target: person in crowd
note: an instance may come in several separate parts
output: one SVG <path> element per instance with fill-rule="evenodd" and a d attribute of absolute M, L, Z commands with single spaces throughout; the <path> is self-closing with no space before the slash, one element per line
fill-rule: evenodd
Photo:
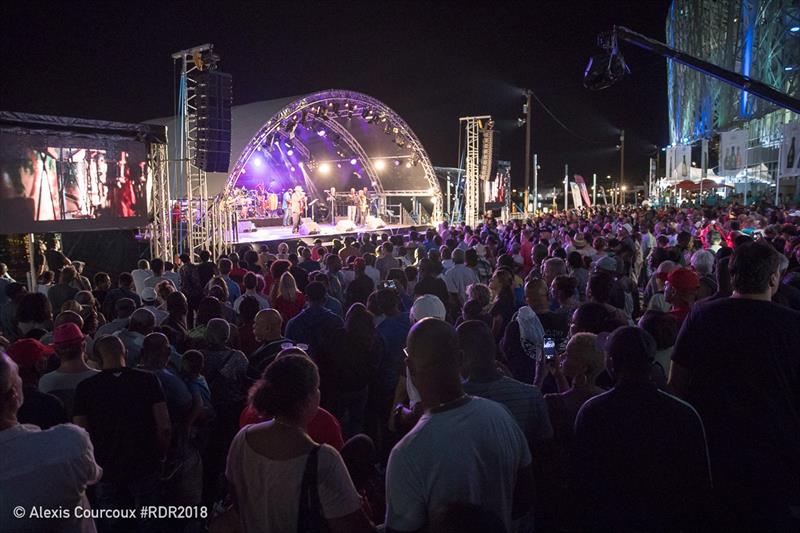
<path fill-rule="evenodd" d="M 535 450 L 538 444 L 553 437 L 553 431 L 541 391 L 537 388 L 500 374 L 496 354 L 497 346 L 490 328 L 484 322 L 472 320 L 462 323 L 457 329 L 459 344 L 464 358 L 461 364 L 461 372 L 465 379 L 463 386 L 465 393 L 495 401 L 505 406 L 519 425 L 526 437 L 531 448 Z"/>
<path fill-rule="evenodd" d="M 148 309 L 154 316 L 155 324 L 159 325 L 168 318 L 169 313 L 159 307 L 158 296 L 154 287 L 145 287 L 142 292 L 141 296 L 142 300 L 142 309 Z"/>
<path fill-rule="evenodd" d="M 311 282 L 306 289 L 307 307 L 287 323 L 285 329 L 285 336 L 295 342 L 307 345 L 312 358 L 317 358 L 325 352 L 325 347 L 330 344 L 333 333 L 344 325 L 341 318 L 325 308 L 326 294 L 325 288 L 320 282 Z"/>
<path fill-rule="evenodd" d="M 58 397 L 40 391 L 38 387 L 43 373 L 46 371 L 48 360 L 53 354 L 53 349 L 34 339 L 25 338 L 14 342 L 7 346 L 6 350 L 8 355 L 18 368 L 18 374 L 22 381 L 22 403 L 17 413 L 17 419 L 20 424 L 31 424 L 45 430 L 59 424 L 67 423 L 69 419 L 62 402 Z"/>
<path fill-rule="evenodd" d="M 37 328 L 46 330 L 50 330 L 52 327 L 53 316 L 51 304 L 48 298 L 42 294 L 37 292 L 35 293 L 25 293 L 22 297 L 16 311 L 16 328 L 21 335 L 27 335 L 29 331 Z"/>
<path fill-rule="evenodd" d="M 195 314 L 204 296 L 204 284 L 201 283 L 200 273 L 197 265 L 193 263 L 192 257 L 188 252 L 180 255 L 180 259 L 181 265 L 179 271 L 181 279 L 181 291 L 186 297 L 189 311 L 187 315 L 187 321 L 190 328 L 194 325 Z"/>
<path fill-rule="evenodd" d="M 303 269 L 309 274 L 310 274 L 321 269 L 321 266 L 318 260 L 312 258 L 312 250 L 308 248 L 304 247 L 300 253 L 302 260 L 298 263 L 298 267 Z"/>
<path fill-rule="evenodd" d="M 171 281 L 174 287 L 178 290 L 182 290 L 181 281 L 181 277 L 180 273 L 175 271 L 175 264 L 169 261 L 164 261 L 164 271 L 163 276 L 167 279 Z"/>
<path fill-rule="evenodd" d="M 6 263 L 0 263 L 0 306 L 6 303 L 8 298 L 5 292 L 7 286 L 12 283 L 16 283 L 16 281 L 8 272 L 8 267 Z"/>
<path fill-rule="evenodd" d="M 231 276 L 233 265 L 230 259 L 226 258 L 220 258 L 218 262 L 218 269 L 220 277 L 224 280 L 228 290 L 228 296 L 230 304 L 234 304 L 241 294 L 241 290 L 239 284 Z"/>
<path fill-rule="evenodd" d="M 463 304 L 466 300 L 466 287 L 474 283 L 481 283 L 474 271 L 465 264 L 465 250 L 457 249 L 452 252 L 453 267 L 443 274 L 444 280 L 447 285 L 447 289 L 453 300 L 453 305 L 460 309 Z M 449 305 L 450 301 L 443 301 L 444 305 Z"/>
<path fill-rule="evenodd" d="M 315 271 L 309 277 L 310 281 L 312 282 L 316 281 L 322 284 L 326 290 L 326 299 L 324 307 L 332 312 L 341 318 L 344 318 L 344 311 L 342 303 L 331 295 L 331 281 L 329 275 L 321 271 Z"/>
<path fill-rule="evenodd" d="M 645 304 L 647 309 L 668 312 L 670 309 L 670 304 L 666 302 L 665 293 L 665 285 L 670 273 L 679 268 L 675 262 L 668 260 L 661 261 L 654 274 L 645 291 Z"/>
<path fill-rule="evenodd" d="M 244 292 L 235 301 L 233 306 L 236 313 L 239 313 L 239 308 L 244 297 L 248 296 L 256 299 L 259 303 L 260 309 L 270 309 L 270 304 L 268 298 L 257 292 L 258 278 L 255 273 L 249 272 L 244 277 L 243 282 Z"/>
<path fill-rule="evenodd" d="M 58 368 L 42 376 L 38 383 L 38 387 L 41 392 L 51 394 L 59 398 L 62 402 L 67 414 L 71 419 L 76 388 L 82 381 L 96 375 L 98 371 L 89 367 L 86 362 L 86 337 L 75 323 L 63 323 L 55 329 L 53 337 L 53 345 L 55 353 L 59 360 Z"/>
<path fill-rule="evenodd" d="M 697 408 L 706 426 L 714 481 L 716 518 L 720 527 L 731 529 L 792 530 L 798 526 L 797 515 L 791 510 L 800 500 L 800 471 L 795 452 L 800 444 L 800 420 L 797 416 L 797 392 L 800 388 L 800 360 L 797 356 L 800 345 L 800 313 L 770 302 L 780 283 L 780 257 L 774 247 L 765 243 L 747 242 L 736 246 L 730 261 L 733 292 L 731 297 L 711 301 L 693 307 L 679 333 L 672 356 L 669 385 L 680 396 Z"/>
<path fill-rule="evenodd" d="M 72 285 L 77 275 L 76 270 L 71 265 L 63 269 L 60 274 L 59 283 L 55 285 L 48 290 L 48 298 L 51 303 L 52 309 L 56 310 L 60 310 L 63 304 L 68 300 L 72 300 L 79 290 Z"/>
<path fill-rule="evenodd" d="M 569 276 L 576 280 L 579 301 L 584 301 L 586 297 L 587 286 L 589 277 L 589 273 L 584 264 L 583 259 L 584 256 L 577 251 L 568 253 L 567 262 Z"/>
<path fill-rule="evenodd" d="M 573 277 L 567 276 L 557 276 L 553 281 L 551 285 L 551 293 L 555 302 L 557 307 L 556 312 L 558 313 L 565 314 L 570 317 L 579 304 L 578 280 Z"/>
<path fill-rule="evenodd" d="M 161 281 L 168 280 L 168 278 L 164 276 L 164 261 L 159 258 L 155 258 L 150 263 L 150 269 L 153 274 L 142 282 L 142 292 L 139 293 L 142 297 L 144 289 L 149 287 L 154 289 Z"/>
<path fill-rule="evenodd" d="M 590 276 L 587 288 L 587 297 L 588 301 L 598 303 L 604 306 L 610 314 L 615 315 L 620 322 L 629 323 L 629 317 L 623 308 L 617 305 L 611 303 L 612 299 L 612 294 L 615 290 L 616 285 L 616 281 L 611 273 L 603 269 L 599 269 Z"/>
<path fill-rule="evenodd" d="M 246 375 L 252 380 L 258 380 L 268 365 L 273 361 L 284 345 L 293 343 L 282 335 L 283 320 L 281 316 L 276 309 L 260 310 L 255 318 L 252 329 L 256 340 L 259 344 L 249 355 L 249 364 Z"/>
<path fill-rule="evenodd" d="M 365 412 L 369 391 L 369 385 L 375 380 L 379 366 L 386 356 L 386 347 L 383 338 L 377 333 L 373 316 L 363 304 L 353 304 L 348 311 L 343 328 L 334 333 L 337 341 L 331 349 L 329 357 L 320 361 L 319 368 L 322 381 L 322 398 L 324 406 L 341 421 L 345 439 L 363 432 Z"/>
<path fill-rule="evenodd" d="M 76 389 L 73 422 L 88 431 L 94 446 L 94 456 L 103 470 L 103 476 L 95 488 L 95 505 L 102 509 L 123 509 L 133 507 L 139 509 L 144 505 L 159 505 L 162 467 L 170 443 L 171 425 L 164 393 L 157 378 L 152 374 L 126 366 L 125 347 L 121 340 L 113 335 L 98 339 L 95 348 L 102 360 L 103 370 L 98 374 L 81 382 Z M 99 532 L 120 530 L 123 524 L 116 517 L 107 515 L 97 523 Z M 158 531 L 158 519 L 139 516 L 136 520 L 139 531 Z"/>
<path fill-rule="evenodd" d="M 36 291 L 46 296 L 47 296 L 49 289 L 54 285 L 55 275 L 52 271 L 45 271 L 38 279 L 36 289 Z M 5 287 L 3 287 L 0 291 L 0 298 L 7 299 L 5 292 Z M 6 280 L 5 286 L 6 286 L 10 283 L 13 283 Z"/>
<path fill-rule="evenodd" d="M 513 275 L 506 269 L 500 268 L 494 273 L 488 285 L 492 295 L 492 303 L 489 311 L 492 321 L 491 329 L 495 338 L 498 342 L 502 337 L 508 324 L 512 320 L 517 307 L 515 303 L 513 291 Z"/>
<path fill-rule="evenodd" d="M 418 278 L 414 286 L 413 293 L 415 298 L 428 294 L 438 297 L 441 302 L 446 305 L 450 298 L 449 287 L 445 280 L 439 277 L 436 271 L 434 263 L 428 258 L 421 258 L 418 263 Z"/>
<path fill-rule="evenodd" d="M 366 274 L 366 263 L 363 258 L 356 258 L 353 262 L 353 270 L 355 274 L 354 278 L 348 285 L 345 292 L 345 304 L 348 308 L 356 303 L 366 304 L 368 296 L 375 290 L 375 280 Z"/>
<path fill-rule="evenodd" d="M 651 368 L 656 349 L 656 342 L 649 333 L 635 326 L 625 326 L 616 330 L 608 337 L 605 346 L 609 370 L 615 380 L 614 388 L 585 402 L 578 413 L 575 426 L 574 496 L 580 522 L 595 530 L 628 530 L 673 531 L 703 527 L 710 495 L 711 481 L 708 450 L 702 420 L 692 406 L 657 389 L 650 379 Z"/>
<path fill-rule="evenodd" d="M 61 243 L 60 239 L 55 239 L 50 242 L 48 247 L 44 252 L 44 254 L 48 270 L 53 271 L 56 275 L 58 277 L 63 269 L 71 264 L 70 259 L 66 257 L 61 250 Z"/>
<path fill-rule="evenodd" d="M 211 253 L 207 250 L 201 250 L 199 254 L 200 261 L 197 265 L 197 268 L 201 286 L 206 286 L 209 282 L 217 273 L 216 265 L 211 260 Z"/>
<path fill-rule="evenodd" d="M 700 280 L 696 272 L 687 268 L 678 268 L 670 273 L 664 285 L 664 293 L 666 302 L 671 305 L 670 314 L 675 317 L 678 322 L 678 328 L 682 324 L 695 302 L 700 285 Z"/>
<path fill-rule="evenodd" d="M 154 275 L 147 260 L 142 259 L 137 262 L 137 269 L 131 271 L 131 276 L 132 276 L 136 293 L 140 295 L 145 286 L 143 282 Z"/>
<path fill-rule="evenodd" d="M 196 427 L 204 424 L 213 419 L 214 415 L 210 389 L 203 374 L 205 358 L 200 350 L 186 350 L 181 359 L 181 370 L 180 374 L 192 398 L 192 407 L 186 421 L 190 439 L 197 438 Z"/>
<path fill-rule="evenodd" d="M 393 253 L 394 251 L 394 245 L 390 242 L 387 241 L 382 244 L 380 248 L 380 257 L 378 257 L 375 264 L 375 268 L 377 268 L 380 273 L 380 280 L 384 280 L 388 278 L 389 270 L 399 267 L 398 259 L 394 257 Z"/>
<path fill-rule="evenodd" d="M 134 368 L 139 365 L 144 338 L 154 330 L 155 326 L 155 317 L 151 311 L 145 308 L 141 308 L 134 311 L 131 315 L 127 328 L 121 330 L 114 334 L 124 343 L 126 350 L 126 358 L 127 364 Z"/>
<path fill-rule="evenodd" d="M 647 310 L 638 321 L 638 326 L 652 335 L 656 342 L 656 353 L 654 357 L 655 363 L 659 365 L 664 376 L 668 376 L 671 368 L 671 357 L 676 340 L 679 327 L 677 319 L 671 314 L 667 312 L 652 310 Z"/>
<path fill-rule="evenodd" d="M 118 287 L 109 292 L 103 302 L 102 312 L 107 317 L 113 317 L 117 316 L 115 310 L 115 305 L 118 300 L 124 298 L 132 299 L 135 308 L 141 306 L 141 299 L 139 295 L 134 289 L 134 284 L 133 277 L 128 272 L 124 272 L 119 275 L 118 282 Z"/>
<path fill-rule="evenodd" d="M 243 427 L 232 442 L 228 455 L 226 474 L 241 520 L 247 530 L 284 531 L 317 531 L 323 526 L 332 531 L 345 533 L 373 531 L 373 527 L 362 508 L 362 501 L 338 452 L 328 445 L 320 445 L 308 436 L 308 425 L 317 414 L 319 403 L 319 377 L 315 364 L 300 354 L 282 356 L 267 367 L 262 378 L 254 386 L 250 393 L 251 401 L 256 410 L 273 418 L 269 421 Z M 313 465 L 316 475 L 311 483 L 308 477 L 308 465 Z"/>
<path fill-rule="evenodd" d="M 289 320 L 301 312 L 305 305 L 305 298 L 295 283 L 295 279 L 291 272 L 284 272 L 281 276 L 278 283 L 273 285 L 272 293 L 270 300 L 272 307 L 280 313 L 283 324 L 288 323 Z"/>
<path fill-rule="evenodd" d="M 106 272 L 98 272 L 93 276 L 94 288 L 92 292 L 98 306 L 98 311 L 102 311 L 105 299 L 111 289 L 111 278 Z"/>
<path fill-rule="evenodd" d="M 169 316 L 161 323 L 162 329 L 167 328 L 170 332 L 177 350 L 182 351 L 186 336 L 188 335 L 187 319 L 188 309 L 188 303 L 183 293 L 177 291 L 169 294 L 166 301 L 166 308 Z"/>
<path fill-rule="evenodd" d="M 87 277 L 83 276 L 83 271 L 85 267 L 85 263 L 81 261 L 73 261 L 71 266 L 75 269 L 76 274 L 74 279 L 72 283 L 72 286 L 80 291 L 91 291 L 92 289 L 91 283 Z"/>
<path fill-rule="evenodd" d="M 20 283 L 10 283 L 6 288 L 7 302 L 0 307 L 0 325 L 2 332 L 9 340 L 13 341 L 20 337 L 20 333 L 17 326 L 17 311 L 22 300 L 26 296 L 27 292 L 26 286 Z"/>
<path fill-rule="evenodd" d="M 260 310 L 259 302 L 254 298 L 247 297 L 240 303 L 240 312 L 236 321 L 238 333 L 239 347 L 244 354 L 249 357 L 259 346 L 259 342 L 256 338 L 254 332 L 254 325 L 255 319 Z"/>
<path fill-rule="evenodd" d="M 115 301 L 113 309 L 114 315 L 107 315 L 115 318 L 97 329 L 97 338 L 107 335 L 111 335 L 123 330 L 128 327 L 131 316 L 136 309 L 136 305 L 133 299 L 127 298 L 120 298 Z"/>
<path fill-rule="evenodd" d="M 525 514 L 532 506 L 532 486 L 531 455 L 523 432 L 506 409 L 494 402 L 464 394 L 459 371 L 460 350 L 455 330 L 445 322 L 432 317 L 416 323 L 409 333 L 406 363 L 410 379 L 419 393 L 425 413 L 416 425 L 392 450 L 387 467 L 386 482 L 387 499 L 386 528 L 393 531 L 416 531 L 426 526 L 431 512 L 445 503 L 456 501 L 480 505 L 492 510 L 498 515 L 507 531 L 512 530 L 512 520 Z M 426 474 L 436 470 L 436 477 Z"/>
<path fill-rule="evenodd" d="M 299 291 L 303 292 L 308 283 L 308 273 L 303 269 L 298 266 L 298 258 L 297 254 L 289 254 L 288 260 L 290 264 L 289 271 L 295 279 L 296 285 Z M 273 283 L 278 280 L 281 278 L 277 278 Z"/>
<path fill-rule="evenodd" d="M 29 513 L 33 506 L 39 506 L 43 509 L 74 509 L 78 506 L 91 510 L 86 494 L 87 487 L 98 482 L 104 471 L 95 461 L 95 453 L 88 432 L 71 424 L 58 424 L 49 429 L 23 422 L 18 413 L 26 401 L 25 386 L 19 374 L 19 366 L 0 349 L 0 443 L 3 458 L 0 462 L 0 500 L 3 510 L 0 514 L 0 530 L 11 533 L 33 531 L 40 531 L 44 527 L 52 531 L 94 531 L 94 524 L 91 517 L 77 516 L 73 513 L 44 520 L 30 517 Z M 19 357 L 30 361 L 30 356 L 42 348 L 32 351 L 19 345 L 25 356 L 15 351 Z M 16 508 L 25 508 L 26 514 L 21 518 L 11 512 Z"/>

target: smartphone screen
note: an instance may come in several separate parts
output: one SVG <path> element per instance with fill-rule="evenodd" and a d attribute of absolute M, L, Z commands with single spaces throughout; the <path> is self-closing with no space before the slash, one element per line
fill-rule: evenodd
<path fill-rule="evenodd" d="M 546 360 L 551 360 L 555 357 L 556 353 L 555 347 L 555 343 L 554 339 L 549 337 L 545 337 L 544 341 L 544 345 L 543 354 Z"/>

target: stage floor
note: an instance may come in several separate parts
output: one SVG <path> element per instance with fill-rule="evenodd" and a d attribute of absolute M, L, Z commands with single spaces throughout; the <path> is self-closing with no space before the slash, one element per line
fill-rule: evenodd
<path fill-rule="evenodd" d="M 338 231 L 335 225 L 329 224 L 319 224 L 320 230 L 318 234 L 309 235 L 293 234 L 291 227 L 276 226 L 268 227 L 260 227 L 251 232 L 239 232 L 236 244 L 265 243 L 284 240 L 286 241 L 300 239 L 311 241 L 320 238 L 326 243 L 334 238 L 365 233 L 387 233 L 394 234 L 398 232 L 411 231 L 415 226 L 406 225 L 387 225 L 379 229 L 358 228 L 354 231 L 344 232 Z"/>

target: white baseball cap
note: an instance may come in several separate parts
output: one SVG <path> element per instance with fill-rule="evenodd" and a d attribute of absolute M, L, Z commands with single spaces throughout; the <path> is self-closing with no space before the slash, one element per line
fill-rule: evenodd
<path fill-rule="evenodd" d="M 427 294 L 419 297 L 414 301 L 409 314 L 411 322 L 415 323 L 425 318 L 431 317 L 443 320 L 446 318 L 446 310 L 444 305 L 440 299 L 436 296 L 431 294 Z"/>

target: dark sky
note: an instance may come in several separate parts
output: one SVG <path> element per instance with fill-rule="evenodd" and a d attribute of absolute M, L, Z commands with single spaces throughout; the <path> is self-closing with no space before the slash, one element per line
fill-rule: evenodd
<path fill-rule="evenodd" d="M 533 148 L 539 154 L 541 186 L 556 184 L 563 177 L 564 163 L 570 164 L 570 173 L 619 175 L 619 154 L 615 148 L 620 127 L 626 130 L 626 181 L 646 179 L 648 155 L 667 142 L 666 61 L 627 44 L 623 50 L 633 76 L 603 92 L 590 92 L 582 87 L 582 74 L 589 56 L 597 52 L 596 35 L 619 23 L 663 41 L 668 0 L 560 1 L 513 3 L 487 2 L 481 7 L 466 7 L 467 2 L 357 4 L 352 2 L 240 4 L 236 3 L 109 2 L 101 4 L 74 2 L 7 2 L 3 8 L 3 29 L 0 34 L 0 109 L 137 122 L 172 114 L 174 108 L 172 52 L 210 41 L 222 59 L 221 69 L 233 75 L 235 104 L 295 95 L 328 88 L 352 89 L 374 96 L 398 112 L 419 136 L 435 165 L 456 166 L 460 116 L 491 113 L 502 132 L 501 157 L 511 160 L 514 183 L 523 181 L 524 129 L 515 127 L 524 101 L 520 88 L 529 86 L 564 124 L 584 138 L 600 142 L 589 143 L 562 129 L 537 103 L 533 109 Z"/>

